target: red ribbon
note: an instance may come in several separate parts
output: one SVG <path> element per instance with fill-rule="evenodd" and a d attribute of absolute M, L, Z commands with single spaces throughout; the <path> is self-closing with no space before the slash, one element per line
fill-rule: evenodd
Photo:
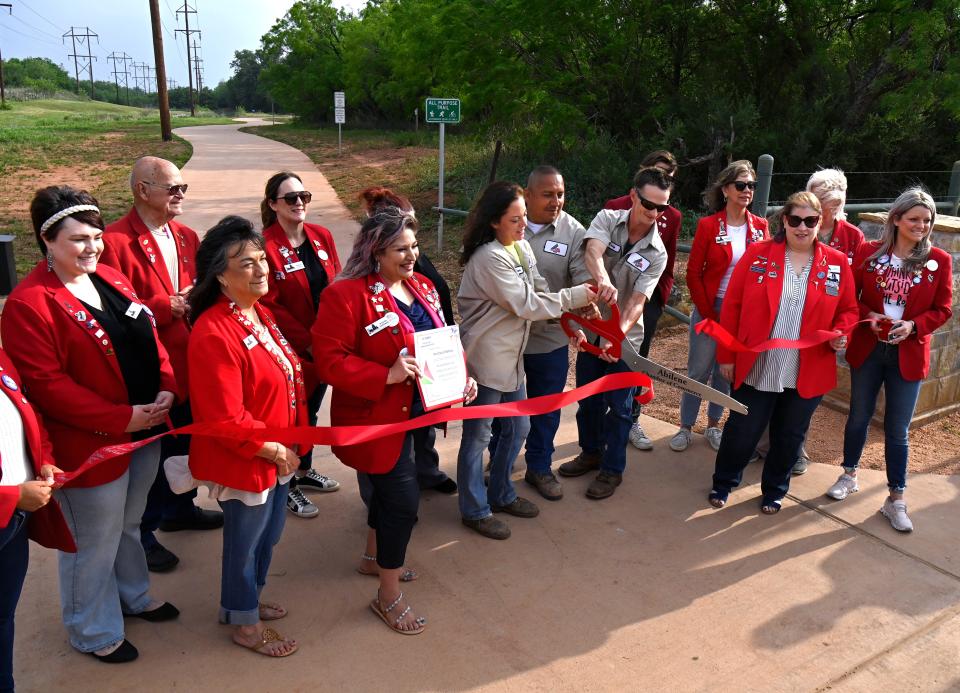
<path fill-rule="evenodd" d="M 778 348 L 795 349 L 802 349 L 818 345 L 844 335 L 843 333 L 835 330 L 817 330 L 802 338 L 795 340 L 779 338 L 766 340 L 754 346 L 746 346 L 715 321 L 710 318 L 706 318 L 695 325 L 695 331 L 699 334 L 706 334 L 712 338 L 720 345 L 732 352 L 744 352 L 759 353 Z"/>
<path fill-rule="evenodd" d="M 651 379 L 645 373 L 630 372 L 606 375 L 595 381 L 569 391 L 515 402 L 437 410 L 415 418 L 393 423 L 356 426 L 317 427 L 313 426 L 248 428 L 231 423 L 195 423 L 135 442 L 104 446 L 93 453 L 75 470 L 54 477 L 58 485 L 69 482 L 103 462 L 146 446 L 167 435 L 186 434 L 249 441 L 284 441 L 290 444 L 326 445 L 345 446 L 368 442 L 382 437 L 447 422 L 482 418 L 541 415 L 569 405 L 590 396 L 629 387 L 643 387 L 652 389 Z"/>

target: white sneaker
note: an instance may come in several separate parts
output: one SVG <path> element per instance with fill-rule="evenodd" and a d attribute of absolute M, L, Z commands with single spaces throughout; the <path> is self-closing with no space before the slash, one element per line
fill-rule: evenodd
<path fill-rule="evenodd" d="M 670 441 L 669 446 L 672 450 L 679 452 L 686 450 L 692 441 L 692 432 L 684 428 L 680 428 Z"/>
<path fill-rule="evenodd" d="M 856 478 L 846 473 L 842 473 L 837 480 L 826 492 L 827 496 L 836 500 L 843 500 L 850 494 L 859 491 L 858 483 Z"/>
<path fill-rule="evenodd" d="M 909 532 L 913 531 L 913 525 L 907 514 L 907 506 L 905 500 L 892 500 L 888 497 L 880 511 L 890 522 L 893 528 L 900 532 Z"/>
<path fill-rule="evenodd" d="M 653 450 L 653 443 L 645 434 L 639 422 L 635 422 L 631 427 L 629 434 L 629 441 L 637 450 Z"/>
<path fill-rule="evenodd" d="M 319 508 L 308 499 L 307 499 L 300 488 L 295 488 L 289 489 L 287 503 L 287 507 L 290 512 L 299 517 L 306 518 L 313 518 L 319 514 Z"/>
<path fill-rule="evenodd" d="M 711 447 L 715 451 L 719 450 L 723 433 L 721 429 L 717 427 L 708 427 L 705 432 L 704 436 Z"/>

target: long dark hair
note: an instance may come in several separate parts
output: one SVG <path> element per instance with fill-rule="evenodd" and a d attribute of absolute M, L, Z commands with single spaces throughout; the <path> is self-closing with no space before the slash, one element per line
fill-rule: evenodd
<path fill-rule="evenodd" d="M 238 216 L 227 216 L 222 219 L 206 233 L 197 251 L 196 258 L 197 276 L 196 283 L 187 298 L 190 309 L 189 315 L 191 324 L 196 323 L 199 316 L 217 302 L 222 294 L 222 289 L 217 277 L 227 270 L 229 258 L 237 255 L 247 243 L 253 243 L 259 250 L 264 250 L 264 240 L 262 235 L 254 230 L 253 225 L 247 220 Z"/>
<path fill-rule="evenodd" d="M 473 253 L 482 245 L 495 239 L 495 233 L 492 224 L 500 219 L 515 200 L 523 198 L 523 190 L 519 185 L 505 181 L 497 181 L 487 186 L 471 210 L 465 226 L 464 233 L 463 249 L 460 260 L 461 266 L 466 265 Z"/>
<path fill-rule="evenodd" d="M 271 176 L 266 183 L 264 197 L 260 204 L 262 228 L 265 229 L 274 224 L 277 219 L 277 214 L 269 205 L 269 201 L 277 202 L 277 193 L 282 183 L 288 179 L 292 178 L 302 182 L 300 176 L 290 171 L 281 171 Z"/>
<path fill-rule="evenodd" d="M 88 205 L 99 207 L 97 200 L 85 190 L 79 190 L 69 186 L 50 186 L 37 190 L 30 204 L 30 212 L 36 240 L 42 254 L 46 254 L 47 250 L 44 239 L 54 241 L 67 216 L 52 224 L 42 235 L 40 229 L 44 223 L 60 211 L 80 205 Z M 106 227 L 99 211 L 84 210 L 74 212 L 68 215 L 83 223 L 102 230 Z"/>

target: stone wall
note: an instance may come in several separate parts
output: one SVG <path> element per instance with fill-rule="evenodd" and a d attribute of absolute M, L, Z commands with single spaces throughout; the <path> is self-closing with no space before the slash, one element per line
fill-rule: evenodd
<path fill-rule="evenodd" d="M 921 387 L 912 425 L 922 425 L 960 409 L 960 320 L 957 315 L 960 311 L 960 218 L 938 215 L 932 238 L 933 244 L 951 254 L 953 261 L 953 316 L 932 336 L 930 374 Z M 841 357 L 838 375 L 838 387 L 824 398 L 824 403 L 832 408 L 844 411 L 849 410 L 850 384 L 849 369 Z M 878 238 L 885 214 L 860 214 L 860 228 L 868 239 Z M 875 424 L 882 421 L 884 409 L 884 395 L 881 391 L 874 420 Z"/>

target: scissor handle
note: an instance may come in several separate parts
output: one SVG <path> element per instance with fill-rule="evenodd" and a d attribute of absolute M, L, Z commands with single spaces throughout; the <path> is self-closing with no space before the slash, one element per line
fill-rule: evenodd
<path fill-rule="evenodd" d="M 603 350 L 587 341 L 581 344 L 581 348 L 586 352 L 596 356 L 606 353 L 617 359 L 621 357 L 621 343 L 625 336 L 620 327 L 620 315 L 617 304 L 610 305 L 611 315 L 607 320 L 597 319 L 588 319 L 570 312 L 563 313 L 560 318 L 560 323 L 566 335 L 572 338 L 576 336 L 575 329 L 570 323 L 575 323 L 580 327 L 584 327 L 612 343 L 609 349 Z"/>

